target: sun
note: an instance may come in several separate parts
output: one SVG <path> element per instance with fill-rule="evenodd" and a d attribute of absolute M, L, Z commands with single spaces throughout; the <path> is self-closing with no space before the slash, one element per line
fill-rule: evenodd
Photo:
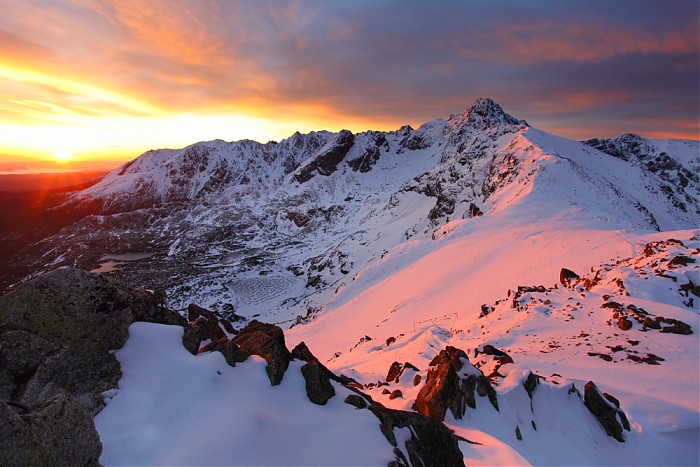
<path fill-rule="evenodd" d="M 54 152 L 54 156 L 57 161 L 62 162 L 66 162 L 70 160 L 72 156 L 70 151 L 63 149 L 59 149 Z"/>

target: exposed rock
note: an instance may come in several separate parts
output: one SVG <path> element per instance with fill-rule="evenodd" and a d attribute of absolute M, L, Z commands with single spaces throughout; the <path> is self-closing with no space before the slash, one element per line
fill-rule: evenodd
<path fill-rule="evenodd" d="M 386 382 L 391 383 L 389 382 L 394 382 L 399 383 L 399 378 L 407 368 L 411 369 L 415 371 L 419 371 L 418 368 L 413 365 L 409 362 L 405 362 L 404 364 L 399 364 L 401 363 L 394 361 L 389 370 L 386 378 Z"/>
<path fill-rule="evenodd" d="M 380 421 L 381 431 L 394 448 L 395 460 L 391 465 L 404 466 L 464 466 L 463 456 L 459 448 L 457 437 L 439 421 L 415 412 L 408 412 L 389 409 L 377 404 L 373 404 L 368 407 Z M 412 436 L 404 443 L 399 443 L 393 430 L 408 427 Z"/>
<path fill-rule="evenodd" d="M 310 401 L 318 405 L 325 405 L 329 399 L 335 395 L 335 391 L 326 372 L 329 371 L 319 363 L 318 360 L 314 359 L 304 365 L 301 369 L 303 375 L 306 383 L 306 389 L 307 395 Z"/>
<path fill-rule="evenodd" d="M 307 362 L 309 362 L 313 360 L 317 360 L 315 356 L 311 352 L 308 348 L 305 342 L 301 342 L 291 351 L 291 357 L 294 359 L 298 359 Z"/>
<path fill-rule="evenodd" d="M 632 321 L 627 318 L 621 315 L 618 319 L 617 324 L 618 328 L 625 331 L 630 330 L 632 327 Z"/>
<path fill-rule="evenodd" d="M 103 449 L 91 415 L 65 392 L 60 391 L 51 398 L 24 411 L 19 411 L 0 401 L 0 465 L 74 465 L 95 466 L 99 465 L 99 457 Z"/>
<path fill-rule="evenodd" d="M 527 392 L 531 400 L 535 391 L 539 385 L 539 381 L 542 377 L 532 372 L 530 372 L 527 377 L 523 382 L 523 386 Z"/>
<path fill-rule="evenodd" d="M 363 397 L 359 395 L 351 394 L 352 395 L 348 395 L 344 401 L 346 403 L 354 406 L 358 409 L 363 409 L 368 407 L 368 403 L 367 402 Z"/>
<path fill-rule="evenodd" d="M 581 277 L 574 272 L 566 268 L 562 268 L 560 272 L 560 283 L 568 287 L 575 281 Z"/>
<path fill-rule="evenodd" d="M 398 398 L 403 398 L 403 395 L 401 390 L 397 389 L 393 391 L 392 391 L 389 397 L 390 401 L 391 400 Z"/>
<path fill-rule="evenodd" d="M 116 387 L 122 371 L 112 352 L 123 346 L 128 337 L 128 326 L 135 321 L 145 321 L 184 325 L 185 321 L 180 315 L 159 305 L 157 297 L 151 293 L 129 289 L 100 275 L 75 269 L 65 268 L 48 273 L 18 287 L 0 298 L 0 367 L 11 373 L 16 384 L 13 400 L 32 406 L 55 395 L 64 390 L 91 415 L 96 414 L 104 405 L 101 393 Z"/>
<path fill-rule="evenodd" d="M 200 350 L 200 346 L 203 340 L 218 341 L 227 337 L 219 325 L 219 320 L 215 315 L 211 314 L 209 319 L 205 314 L 196 314 L 196 321 L 188 323 L 182 338 L 183 344 L 188 351 L 193 354 L 197 354 Z"/>
<path fill-rule="evenodd" d="M 630 431 L 629 423 L 624 413 L 619 407 L 619 401 L 611 396 L 603 394 L 591 380 L 585 385 L 584 392 L 584 404 L 600 423 L 608 435 L 613 437 L 620 442 L 624 442 L 623 429 Z"/>
<path fill-rule="evenodd" d="M 224 357 L 228 365 L 234 367 L 239 363 L 246 361 L 250 354 L 236 345 L 236 344 L 226 338 L 223 338 L 216 341 L 211 342 L 199 350 L 199 353 L 214 351 L 219 351 Z"/>
<path fill-rule="evenodd" d="M 413 380 L 413 385 L 416 386 L 421 383 L 422 378 L 420 374 L 415 374 Z"/>
<path fill-rule="evenodd" d="M 662 327 L 661 330 L 662 333 L 672 333 L 685 335 L 689 335 L 693 334 L 691 326 L 684 322 L 677 320 L 669 318 L 665 318 L 663 322 L 671 324 L 670 326 Z"/>
<path fill-rule="evenodd" d="M 288 366 L 291 356 L 285 344 L 284 335 L 282 329 L 275 325 L 263 323 L 253 319 L 245 328 L 240 330 L 238 335 L 232 341 L 232 342 L 251 355 L 259 355 L 267 361 L 266 371 L 273 386 L 280 383 Z"/>
<path fill-rule="evenodd" d="M 475 389 L 479 396 L 487 396 L 498 411 L 498 405 L 496 393 L 484 375 L 470 363 L 466 353 L 462 350 L 448 345 L 431 361 L 425 384 L 420 390 L 415 402 L 415 409 L 422 414 L 443 420 L 448 408 L 456 419 L 462 419 L 467 406 L 476 408 L 474 393 Z M 469 367 L 463 368 L 466 364 Z"/>
<path fill-rule="evenodd" d="M 317 173 L 324 176 L 328 176 L 337 170 L 338 165 L 341 163 L 354 143 L 355 136 L 349 130 L 342 130 L 324 145 L 314 157 L 298 168 L 294 174 L 296 181 L 300 183 L 304 183 L 314 177 Z"/>

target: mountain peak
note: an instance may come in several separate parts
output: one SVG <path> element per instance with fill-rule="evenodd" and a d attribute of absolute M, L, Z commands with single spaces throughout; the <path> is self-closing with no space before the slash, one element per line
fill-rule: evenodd
<path fill-rule="evenodd" d="M 501 124 L 514 125 L 528 125 L 525 120 L 519 120 L 513 117 L 504 111 L 501 106 L 496 103 L 490 98 L 478 98 L 473 105 L 461 115 L 452 115 L 449 120 L 460 125 L 468 125 L 478 129 L 487 129 Z"/>

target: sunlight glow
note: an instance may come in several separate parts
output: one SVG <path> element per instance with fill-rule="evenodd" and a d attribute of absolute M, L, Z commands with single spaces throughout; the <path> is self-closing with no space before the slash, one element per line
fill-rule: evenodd
<path fill-rule="evenodd" d="M 59 149 L 54 152 L 54 157 L 60 162 L 66 162 L 70 160 L 71 158 L 71 152 L 65 149 Z"/>

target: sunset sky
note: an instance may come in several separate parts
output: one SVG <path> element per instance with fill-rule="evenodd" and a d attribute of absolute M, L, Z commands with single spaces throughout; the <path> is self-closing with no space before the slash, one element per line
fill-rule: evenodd
<path fill-rule="evenodd" d="M 282 139 L 297 130 L 390 130 L 463 111 L 478 97 L 491 97 L 511 114 L 539 128 L 571 138 L 612 137 L 631 131 L 648 137 L 699 138 L 699 1 L 430 1 L 279 1 L 0 0 L 4 18 L 0 27 L 0 161 L 12 161 L 18 156 L 41 158 L 129 160 L 151 148 L 181 147 L 200 140 L 249 138 L 263 142 Z"/>

